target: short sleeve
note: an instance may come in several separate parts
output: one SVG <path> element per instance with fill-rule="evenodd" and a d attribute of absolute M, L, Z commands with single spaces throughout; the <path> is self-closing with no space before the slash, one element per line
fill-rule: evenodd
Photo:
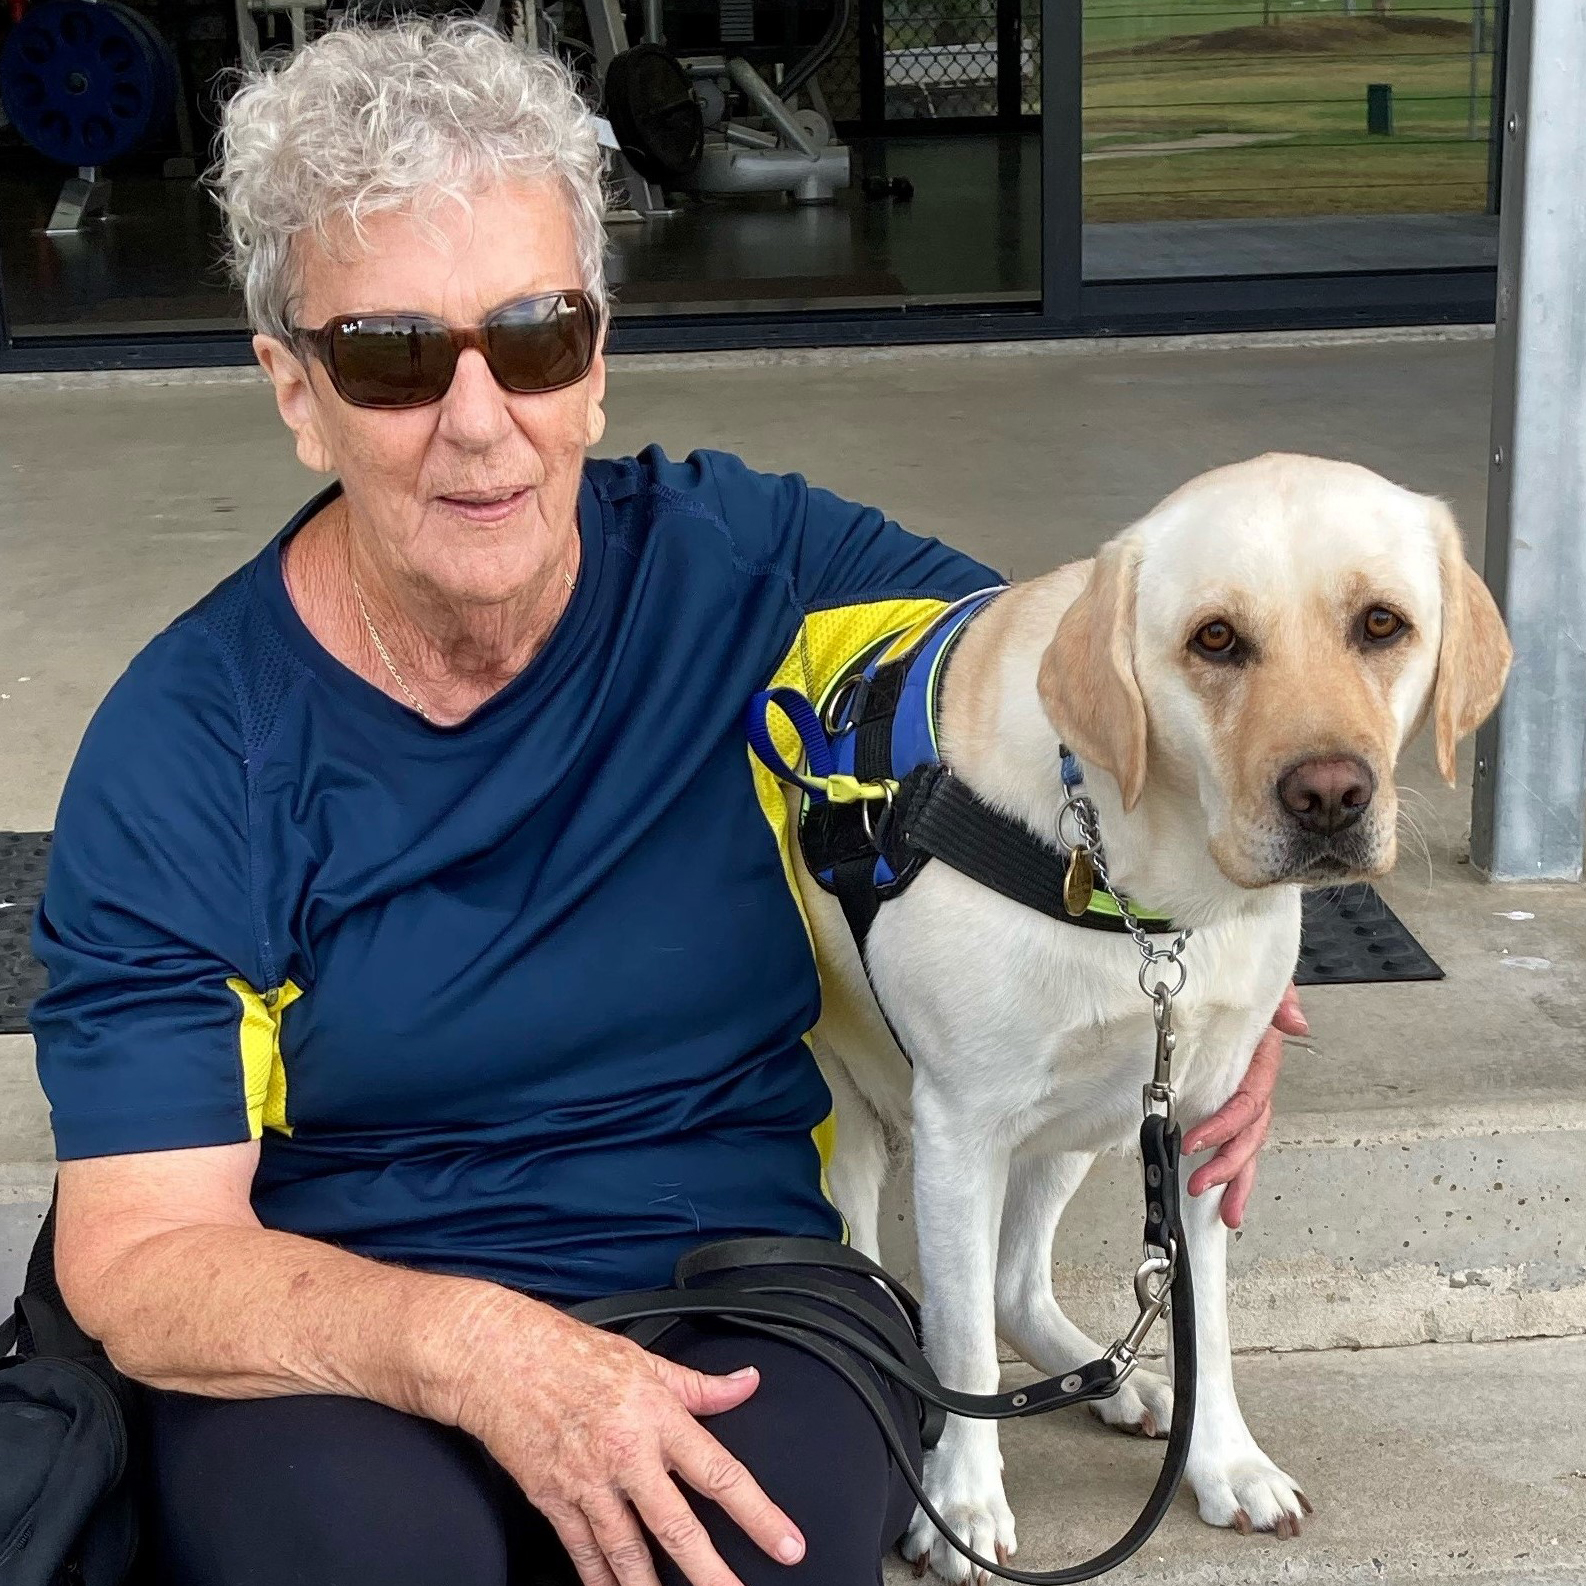
<path fill-rule="evenodd" d="M 256 1134 L 257 1105 L 250 1106 L 242 1045 L 264 981 L 251 922 L 245 765 L 233 690 L 218 653 L 200 626 L 189 623 L 160 635 L 118 682 L 89 725 L 62 796 L 43 901 L 34 928 L 34 946 L 48 973 L 48 987 L 33 1009 L 39 1075 L 50 1102 L 58 1158 L 67 1159 L 242 1142 Z"/>
<path fill-rule="evenodd" d="M 766 559 L 784 562 L 791 571 L 798 603 L 807 610 L 847 602 L 903 596 L 952 600 L 1004 582 L 992 569 L 935 539 L 914 535 L 873 507 L 858 505 L 826 490 L 811 487 L 802 476 L 757 473 L 736 457 L 718 453 L 696 453 L 688 462 L 707 475 L 719 499 L 722 520 L 747 534 L 764 534 Z"/>

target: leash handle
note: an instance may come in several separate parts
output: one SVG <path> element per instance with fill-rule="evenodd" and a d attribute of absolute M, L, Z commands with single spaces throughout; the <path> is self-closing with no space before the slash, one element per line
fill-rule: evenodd
<path fill-rule="evenodd" d="M 1075 1586 L 1119 1567 L 1149 1539 L 1171 1506 L 1186 1471 L 1195 1406 L 1196 1362 L 1193 1281 L 1183 1241 L 1177 1172 L 1181 1141 L 1177 1125 L 1155 1111 L 1141 1125 L 1146 1245 L 1165 1254 L 1148 1258 L 1135 1277 L 1140 1314 L 1133 1328 L 1098 1359 L 1065 1375 L 989 1396 L 956 1392 L 943 1386 L 916 1341 L 918 1305 L 890 1275 L 851 1248 L 802 1238 L 719 1241 L 687 1254 L 677 1266 L 677 1288 L 605 1298 L 574 1307 L 571 1315 L 610 1329 L 663 1320 L 662 1329 L 645 1333 L 651 1345 L 670 1322 L 686 1317 L 714 1317 L 751 1333 L 773 1337 L 820 1359 L 841 1376 L 865 1404 L 919 1506 L 949 1545 L 984 1574 L 1026 1586 Z M 932 1447 L 946 1412 L 974 1419 L 1018 1419 L 1105 1398 L 1115 1393 L 1136 1365 L 1139 1345 L 1164 1311 L 1171 1321 L 1174 1409 L 1164 1460 L 1151 1492 L 1131 1528 L 1113 1545 L 1080 1564 L 1048 1571 L 1023 1570 L 978 1553 L 947 1525 L 916 1474 L 892 1408 L 862 1361 L 913 1393 L 929 1413 L 922 1417 L 922 1442 Z M 825 1265 L 870 1276 L 895 1300 L 908 1328 L 880 1325 L 874 1311 L 860 1314 L 853 1291 L 783 1274 L 756 1281 L 754 1268 Z M 1146 1273 L 1167 1267 L 1166 1291 L 1150 1288 Z"/>

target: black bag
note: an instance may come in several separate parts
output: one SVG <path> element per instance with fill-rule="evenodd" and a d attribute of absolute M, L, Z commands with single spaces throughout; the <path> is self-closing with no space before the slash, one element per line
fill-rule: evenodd
<path fill-rule="evenodd" d="M 40 1231 L 12 1317 L 0 1323 L 0 1586 L 122 1586 L 131 1572 L 137 1543 L 136 1504 L 128 1457 L 135 1403 L 133 1385 L 115 1369 L 101 1347 L 78 1327 L 63 1302 L 55 1279 L 53 1251 L 55 1210 L 53 1203 Z"/>

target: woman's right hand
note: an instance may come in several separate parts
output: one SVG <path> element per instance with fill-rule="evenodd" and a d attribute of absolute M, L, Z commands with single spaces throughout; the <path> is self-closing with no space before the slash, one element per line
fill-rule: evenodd
<path fill-rule="evenodd" d="M 797 1564 L 806 1549 L 798 1529 L 765 1495 L 744 1465 L 695 1419 L 729 1410 L 751 1397 L 759 1382 L 753 1367 L 723 1378 L 683 1368 L 624 1339 L 535 1304 L 533 1317 L 514 1326 L 488 1328 L 494 1340 L 475 1351 L 467 1370 L 457 1423 L 478 1438 L 552 1524 L 586 1586 L 658 1586 L 646 1530 L 695 1586 L 740 1586 L 674 1480 L 674 1474 L 727 1513 L 772 1559 Z"/>

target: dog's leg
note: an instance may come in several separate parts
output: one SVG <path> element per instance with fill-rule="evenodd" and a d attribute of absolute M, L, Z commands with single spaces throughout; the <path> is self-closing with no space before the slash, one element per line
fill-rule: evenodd
<path fill-rule="evenodd" d="M 1274 1531 L 1281 1537 L 1298 1536 L 1303 1515 L 1313 1511 L 1297 1484 L 1263 1453 L 1248 1430 L 1235 1396 L 1227 1311 L 1226 1230 L 1220 1219 L 1222 1187 L 1193 1198 L 1187 1192 L 1190 1163 L 1186 1157 L 1181 1171 L 1181 1201 L 1195 1292 L 1197 1371 L 1196 1405 L 1187 1472 L 1203 1521 L 1241 1531 Z"/>
<path fill-rule="evenodd" d="M 965 1118 L 963 1106 L 933 1095 L 919 1073 L 915 1089 L 915 1200 L 923 1283 L 923 1320 L 927 1354 L 945 1386 L 979 1394 L 996 1392 L 1000 1379 L 995 1330 L 995 1253 L 1008 1172 L 1008 1148 Z M 1008 1557 L 1016 1548 L 1014 1521 L 1005 1499 L 996 1423 L 949 1416 L 939 1445 L 926 1455 L 925 1488 L 946 1523 L 981 1555 Z M 959 1583 L 970 1579 L 970 1565 L 939 1536 L 923 1513 L 917 1512 L 902 1549 L 922 1572 L 927 1563 L 945 1580 Z"/>
<path fill-rule="evenodd" d="M 1066 1317 L 1053 1292 L 1051 1263 L 1054 1239 L 1064 1208 L 1095 1160 L 1092 1153 L 1032 1151 L 1014 1156 L 1002 1226 L 996 1281 L 998 1333 L 1028 1362 L 1047 1376 L 1059 1376 L 1099 1358 L 1103 1348 Z M 1101 1421 L 1131 1434 L 1165 1438 L 1172 1416 L 1172 1389 L 1165 1376 L 1139 1368 L 1115 1394 L 1088 1407 Z"/>
<path fill-rule="evenodd" d="M 848 1224 L 850 1245 L 873 1260 L 879 1261 L 879 1203 L 889 1166 L 889 1151 L 883 1126 L 871 1103 L 862 1095 L 846 1068 L 834 1061 L 822 1064 L 832 1094 L 835 1112 L 835 1149 L 825 1171 L 832 1201 Z"/>

